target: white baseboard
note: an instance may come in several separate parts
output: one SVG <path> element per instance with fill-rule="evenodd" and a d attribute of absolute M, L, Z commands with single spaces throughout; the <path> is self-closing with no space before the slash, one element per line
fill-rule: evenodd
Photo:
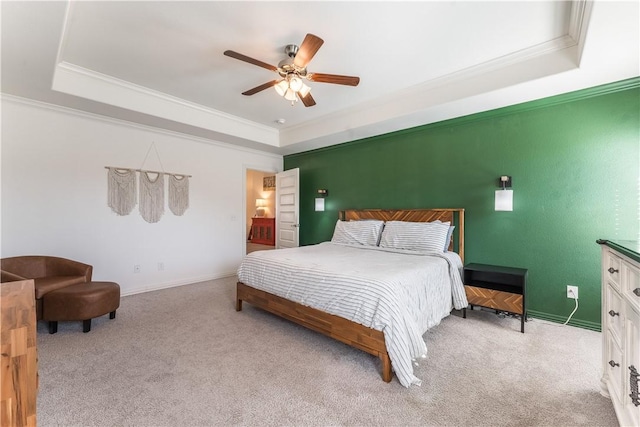
<path fill-rule="evenodd" d="M 238 273 L 234 270 L 233 272 L 221 273 L 213 275 L 196 277 L 172 282 L 168 282 L 145 286 L 124 292 L 120 295 L 123 297 L 143 293 L 176 287 L 194 284 L 206 281 L 213 280 L 234 276 Z"/>

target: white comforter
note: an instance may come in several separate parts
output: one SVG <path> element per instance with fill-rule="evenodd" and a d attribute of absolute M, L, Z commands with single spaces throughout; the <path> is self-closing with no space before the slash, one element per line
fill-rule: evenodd
<path fill-rule="evenodd" d="M 387 349 L 396 375 L 403 386 L 420 385 L 421 381 L 413 374 L 413 363 L 417 358 L 426 356 L 427 348 L 422 336 L 426 330 L 438 324 L 453 308 L 460 309 L 468 306 L 461 278 L 462 262 L 456 253 L 429 254 L 383 249 L 376 247 L 357 247 L 326 242 L 321 244 L 295 248 L 253 252 L 245 257 L 238 270 L 239 281 L 257 289 L 263 290 L 298 303 L 330 313 L 383 332 Z"/>

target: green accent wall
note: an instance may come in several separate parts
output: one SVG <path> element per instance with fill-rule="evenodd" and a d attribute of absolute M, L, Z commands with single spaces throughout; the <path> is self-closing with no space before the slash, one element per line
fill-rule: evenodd
<path fill-rule="evenodd" d="M 465 208 L 465 261 L 528 268 L 527 305 L 533 316 L 557 322 L 566 320 L 574 307 L 574 301 L 566 298 L 566 284 L 579 286 L 579 307 L 570 324 L 596 330 L 600 329 L 600 247 L 595 242 L 598 238 L 637 240 L 640 236 L 640 77 L 616 83 L 409 129 L 317 150 L 285 156 L 284 169 L 300 168 L 300 243 L 304 245 L 330 240 L 340 210 L 350 208 Z M 513 177 L 514 211 L 494 212 L 494 193 L 500 174 Z M 329 189 L 325 212 L 314 212 L 315 192 L 321 188 Z"/>

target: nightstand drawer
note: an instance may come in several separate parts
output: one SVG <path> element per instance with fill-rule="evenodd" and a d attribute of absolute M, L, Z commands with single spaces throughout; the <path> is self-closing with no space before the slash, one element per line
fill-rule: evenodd
<path fill-rule="evenodd" d="M 472 286 L 464 286 L 469 304 L 481 306 L 510 312 L 518 314 L 523 314 L 523 295 Z"/>

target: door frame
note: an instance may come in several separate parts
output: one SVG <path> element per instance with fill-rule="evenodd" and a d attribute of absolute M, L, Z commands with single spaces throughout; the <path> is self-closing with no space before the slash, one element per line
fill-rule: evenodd
<path fill-rule="evenodd" d="M 245 256 L 247 253 L 247 229 L 248 231 L 247 215 L 248 211 L 247 200 L 248 191 L 247 186 L 247 175 L 249 170 L 259 172 L 277 175 L 275 174 L 283 172 L 279 170 L 258 165 L 244 164 L 243 165 L 242 186 L 243 190 L 242 192 L 243 196 L 242 203 L 242 211 L 243 215 L 241 223 L 242 223 L 243 240 L 242 251 L 242 256 Z"/>

